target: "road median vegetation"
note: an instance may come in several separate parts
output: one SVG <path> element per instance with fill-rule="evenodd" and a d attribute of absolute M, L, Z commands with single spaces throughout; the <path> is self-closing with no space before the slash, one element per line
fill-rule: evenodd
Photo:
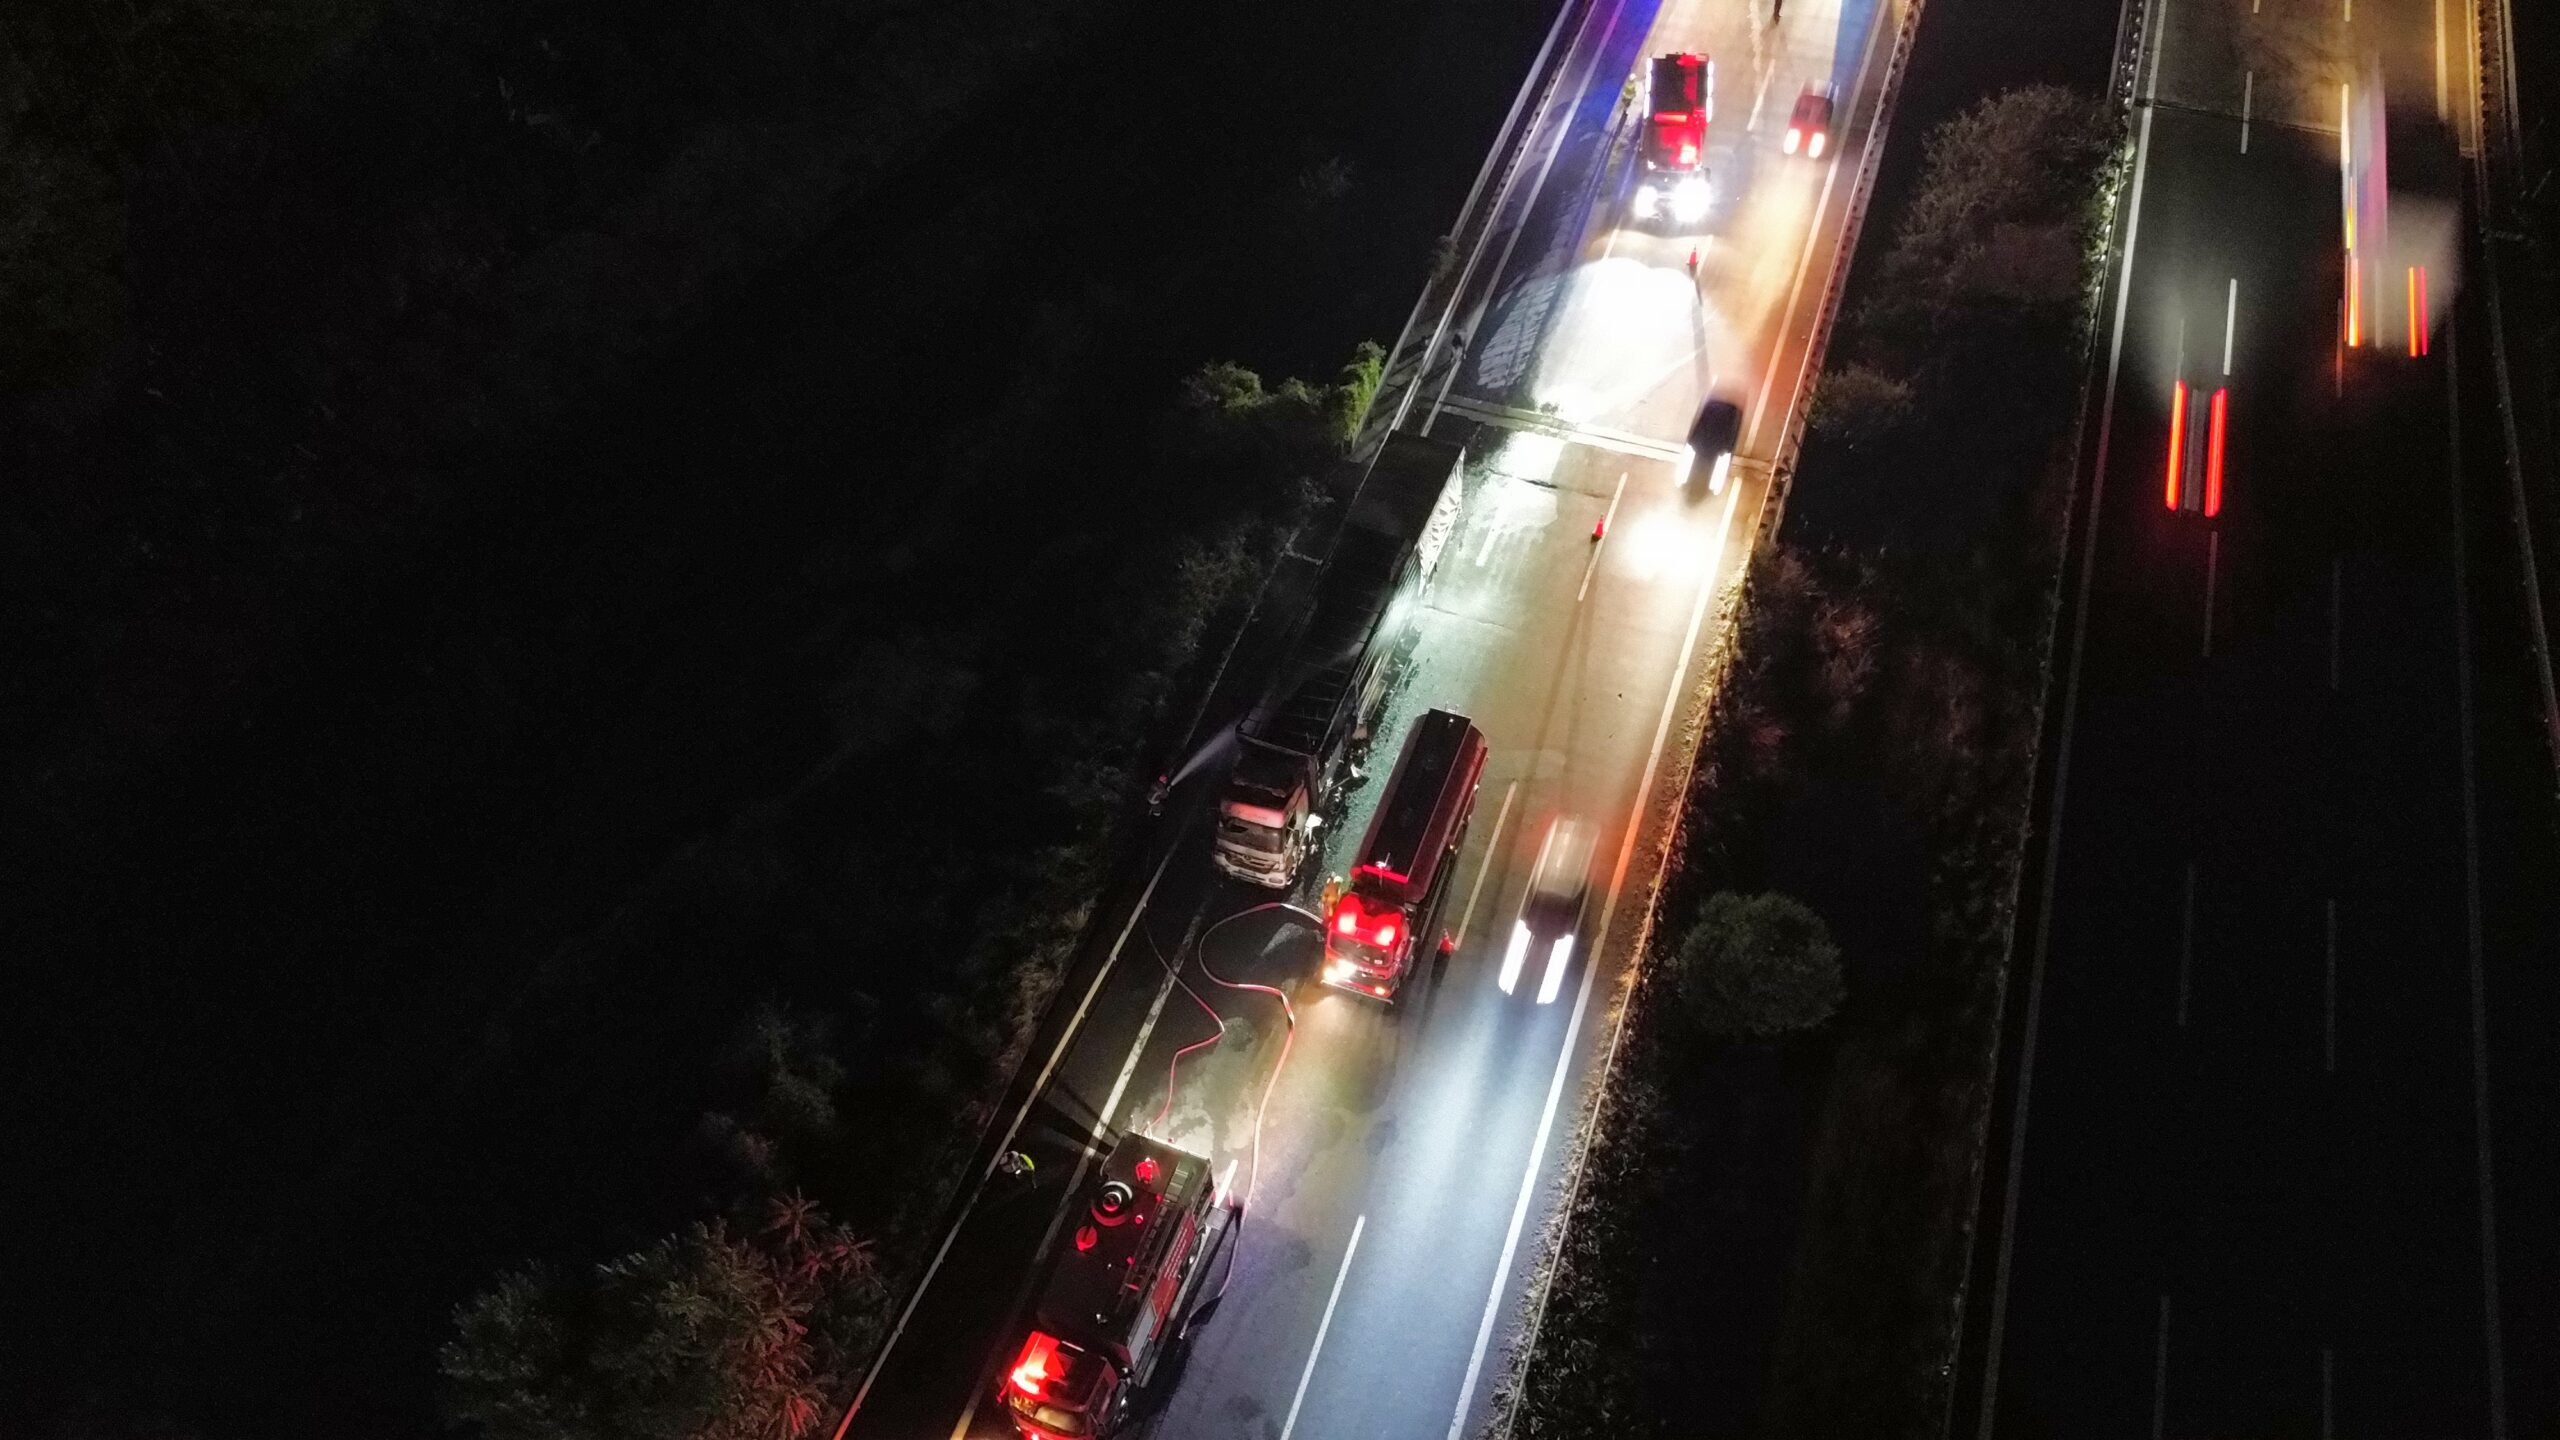
<path fill-rule="evenodd" d="M 2038 738 L 2098 256 L 2120 162 L 2115 118 L 2099 101 L 2042 85 L 1997 95 L 1937 126 L 1883 256 L 1853 278 L 1776 539 L 1755 558 L 1628 1006 L 1616 1061 L 1587 1127 L 1580 1183 L 1551 1243 L 1535 1342 L 1516 1361 L 1503 1418 L 1513 1436 L 1880 1436 L 1937 1433 L 1972 1213 Z"/>

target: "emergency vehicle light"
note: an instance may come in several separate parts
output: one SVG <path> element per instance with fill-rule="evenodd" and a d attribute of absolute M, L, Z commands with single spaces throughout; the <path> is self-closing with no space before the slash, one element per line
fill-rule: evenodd
<path fill-rule="evenodd" d="M 1059 1343 L 1056 1338 L 1044 1332 L 1035 1330 L 1029 1336 L 1011 1376 L 1011 1383 L 1025 1395 L 1037 1398 L 1048 1380 L 1052 1378 L 1051 1361 L 1055 1359 Z"/>

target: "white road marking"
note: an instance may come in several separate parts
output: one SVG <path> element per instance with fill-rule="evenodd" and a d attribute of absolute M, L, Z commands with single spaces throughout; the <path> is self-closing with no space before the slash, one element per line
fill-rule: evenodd
<path fill-rule="evenodd" d="M 2202 656 L 2209 659 L 2212 654 L 2216 591 L 2218 575 L 2218 528 L 2208 532 L 2208 560 L 2204 591 L 2204 619 L 2202 641 Z"/>
<path fill-rule="evenodd" d="M 2254 85 L 2254 70 L 2244 74 L 2244 92 L 2239 139 L 2239 153 L 2244 155 L 2248 153 Z"/>
<path fill-rule="evenodd" d="M 1538 1169 L 1599 966 L 1586 964 L 1489 1293 L 1446 1440 L 1461 1440 L 1538 1176 Z M 1716 582 L 1743 486 L 1729 486 L 1713 546 L 1633 803 L 1591 948 L 1592 956 L 1602 955 L 1660 761 Z M 1599 1072 L 1606 1075 L 1623 1033 L 1623 1007 Z M 1574 1179 L 1568 1183 L 1564 1203 L 1569 1206 L 1578 1178 L 1578 1157 Z"/>
<path fill-rule="evenodd" d="M 1759 86 L 1756 93 L 1752 109 L 1744 128 L 1747 133 L 1756 133 L 1771 79 L 1775 68 L 1774 64 L 1763 69 Z"/>
<path fill-rule="evenodd" d="M 2235 276 L 2230 279 L 2227 293 L 2225 338 L 2222 357 L 2222 373 L 2226 378 L 2231 374 L 2236 323 L 2236 298 L 2237 280 Z"/>
<path fill-rule="evenodd" d="M 1622 498 L 1627 479 L 1627 472 L 1621 471 L 1611 499 L 1595 535 L 1584 575 L 1577 593 L 1577 605 L 1587 596 L 1589 586 L 1607 542 L 1608 523 L 1613 520 Z"/>
<path fill-rule="evenodd" d="M 1187 830 L 1176 834 L 1164 857 L 1160 860 L 1057 1043 L 993 1151 L 987 1167 L 982 1171 L 961 1211 L 938 1244 L 928 1264 L 879 1349 L 835 1431 L 833 1440 L 841 1440 L 859 1411 L 962 1228 L 969 1219 L 998 1160 L 1012 1148 L 1029 1110 L 1045 1091 L 1072 1040 L 1077 1036 L 1094 1000 L 1152 896 L 1173 855 L 1182 849 Z M 1059 1213 L 1063 1214 L 1070 1197 L 1061 1197 Z"/>
<path fill-rule="evenodd" d="M 1179 972 L 1171 965 L 1165 965 L 1163 979 L 1107 1099 L 1095 1112 L 1094 1124 L 1034 1255 L 1047 1255 L 1096 1155 L 1101 1153 L 1103 1137 L 1124 1096 L 1168 998 L 1175 987 Z M 977 1410 L 985 1397 L 987 1386 L 978 1383 L 952 1431 L 948 1440 L 966 1440 Z M 1027 1275 L 1007 1314 L 1015 1314 L 1028 1301 L 1030 1280 Z M 1200 919 L 1196 910 L 1174 952 L 1178 955 L 1188 948 L 1192 928 Z"/>
<path fill-rule="evenodd" d="M 2041 1021 L 2041 993 L 2053 922 L 2053 893 L 2057 874 L 2096 545 L 2095 517 L 2102 502 L 2131 285 L 2154 107 L 2145 105 L 2139 134 L 2106 384 L 2097 439 L 2090 505 L 2091 521 L 2084 536 L 2081 575 L 2074 607 L 2061 729 L 2034 944 L 2030 961 L 2018 1080 L 2003 1185 L 1999 1249 L 1995 1262 L 1977 1431 L 1979 1440 L 1992 1440 L 1997 1413 L 1996 1399 L 2005 1329 L 2005 1306 L 2012 1263 L 2034 1062 Z"/>
<path fill-rule="evenodd" d="M 1500 839 L 1519 785 L 1515 779 L 1507 785 L 1501 806 L 1475 881 L 1461 915 L 1454 937 L 1455 946 L 1462 947 L 1494 857 L 1498 853 Z"/>
<path fill-rule="evenodd" d="M 2185 867 L 2182 894 L 2182 911 L 2177 983 L 2176 1025 L 2183 1030 L 2188 1024 L 2190 1008 L 2194 929 L 2196 865 L 2191 859 Z"/>
<path fill-rule="evenodd" d="M 1365 1214 L 1355 1217 L 1355 1225 L 1334 1281 L 1312 1346 L 1280 1433 L 1280 1440 L 1288 1440 L 1292 1433 L 1340 1296 L 1365 1226 Z"/>
<path fill-rule="evenodd" d="M 2324 1071 L 2333 1074 L 2336 1070 L 2336 993 L 2337 971 L 2337 906 L 2333 896 L 2324 902 L 2325 967 L 2324 972 Z"/>
<path fill-rule="evenodd" d="M 2166 1382 L 2168 1351 L 2168 1334 L 2170 1315 L 2170 1299 L 2164 1292 L 2159 1299 L 2157 1334 L 2155 1352 L 2155 1391 L 2151 1433 L 2154 1440 L 2162 1440 L 2165 1426 Z"/>

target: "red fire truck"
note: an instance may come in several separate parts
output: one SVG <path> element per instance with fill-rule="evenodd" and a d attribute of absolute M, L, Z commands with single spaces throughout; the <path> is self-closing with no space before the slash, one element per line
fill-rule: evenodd
<path fill-rule="evenodd" d="M 1706 130 L 1712 115 L 1713 64 L 1705 54 L 1681 53 L 1655 57 L 1649 69 L 1648 106 L 1640 145 L 1640 171 L 1632 205 L 1637 219 L 1650 221 L 1664 214 L 1683 226 L 1705 219 L 1713 197 L 1705 160 Z"/>
<path fill-rule="evenodd" d="M 1207 1159 L 1142 1136 L 1122 1137 L 1092 1178 L 1037 1294 L 1028 1330 L 999 1386 L 1008 1417 L 1022 1440 L 1105 1440 L 1122 1425 L 1172 1343 L 1184 1337 L 1196 1316 L 1212 1257 L 1233 1234 L 1234 1210 L 1220 1193 Z"/>
<path fill-rule="evenodd" d="M 1488 751 L 1483 736 L 1467 716 L 1436 709 L 1425 713 L 1415 724 L 1396 763 L 1351 874 L 1350 884 L 1327 917 L 1323 980 L 1330 986 L 1393 1001 L 1411 968 L 1419 937 L 1432 931 L 1447 892 Z"/>

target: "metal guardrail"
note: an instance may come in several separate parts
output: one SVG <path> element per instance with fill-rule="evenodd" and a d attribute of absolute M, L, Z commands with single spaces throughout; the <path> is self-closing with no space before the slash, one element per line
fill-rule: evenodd
<path fill-rule="evenodd" d="M 1417 397 L 1463 359 L 1463 350 L 1448 343 L 1453 321 L 1482 298 L 1475 293 L 1482 256 L 1490 245 L 1524 222 L 1529 198 L 1519 185 L 1539 118 L 1546 116 L 1600 0 L 1566 0 L 1559 12 L 1447 238 L 1451 247 L 1437 264 L 1397 340 L 1383 360 L 1381 381 L 1356 427 L 1352 458 L 1364 461 L 1374 456 L 1388 435 L 1406 419 Z M 1499 168 L 1488 204 L 1486 182 Z M 1575 43 L 1558 45 L 1570 30 Z"/>
<path fill-rule="evenodd" d="M 2511 288 L 2540 291 L 2539 275 L 2522 274 L 2523 286 L 2510 286 L 2508 273 L 2531 249 L 2520 199 L 2527 171 L 2516 90 L 2516 63 L 2510 0 L 2479 0 L 2474 44 L 2480 91 L 2475 100 L 2482 130 L 2472 153 L 2483 259 L 2481 280 L 2490 328 L 2489 345 L 2528 634 L 2533 651 L 2546 746 L 2555 769 L 2560 771 L 2560 683 L 2556 683 L 2544 592 L 2549 583 L 2535 545 L 2538 526 L 2547 525 L 2560 497 L 2546 492 L 2538 500 L 2528 482 L 2523 450 L 2527 428 L 2547 445 L 2553 433 L 2549 413 L 2550 355 L 2540 336 L 2514 337 L 2506 323 L 2504 294 Z M 2524 367 L 2529 380 L 2524 398 L 2542 424 L 2520 427 L 2514 372 Z M 2511 349 L 2521 343 L 2525 364 L 2519 368 Z"/>
<path fill-rule="evenodd" d="M 1926 0 L 1907 0 L 1877 93 L 1876 113 L 1844 211 L 1841 233 L 1846 250 L 1835 259 L 1806 336 L 1805 366 L 1811 368 L 1826 351 L 1840 312 L 1887 139 L 1895 103 L 1908 66 Z M 1757 543 L 1773 541 L 1782 521 L 1803 436 L 1809 422 L 1811 389 L 1800 397 L 1808 403 L 1791 405 L 1771 454 L 1769 491 L 1762 510 Z M 1812 388 L 1818 390 L 1820 381 L 1817 373 Z"/>

